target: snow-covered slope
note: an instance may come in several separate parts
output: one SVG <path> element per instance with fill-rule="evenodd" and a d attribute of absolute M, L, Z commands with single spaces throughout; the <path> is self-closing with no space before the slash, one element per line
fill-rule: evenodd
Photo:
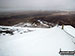
<path fill-rule="evenodd" d="M 59 27 L 56 26 L 52 28 L 29 28 L 15 27 L 8 27 L 10 28 L 17 29 L 21 30 L 19 32 L 17 31 L 14 32 L 14 35 L 0 35 L 0 56 L 60 56 L 59 53 L 61 47 L 61 50 L 68 50 L 66 51 L 71 50 L 75 50 L 75 46 L 73 42 L 72 41 L 71 36 L 70 36 L 66 33 Z M 24 34 L 24 31 L 28 31 L 29 32 L 25 32 Z M 74 28 L 72 31 L 75 30 Z M 30 31 L 27 30 L 32 30 Z M 23 34 L 20 34 L 21 33 Z"/>
<path fill-rule="evenodd" d="M 64 28 L 66 32 L 67 32 L 73 36 L 75 37 L 75 28 L 74 28 L 71 26 L 65 26 Z"/>
<path fill-rule="evenodd" d="M 34 28 L 32 27 L 41 28 L 49 28 L 55 26 L 55 24 L 44 21 L 40 20 L 36 20 L 36 22 L 22 22 L 15 25 L 13 26 L 18 27 L 31 27 Z"/>

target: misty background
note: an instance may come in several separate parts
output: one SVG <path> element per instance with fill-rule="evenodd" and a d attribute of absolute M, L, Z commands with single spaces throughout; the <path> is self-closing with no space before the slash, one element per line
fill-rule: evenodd
<path fill-rule="evenodd" d="M 0 11 L 12 11 L 23 10 L 21 11 L 26 10 L 75 10 L 75 0 L 0 0 Z"/>

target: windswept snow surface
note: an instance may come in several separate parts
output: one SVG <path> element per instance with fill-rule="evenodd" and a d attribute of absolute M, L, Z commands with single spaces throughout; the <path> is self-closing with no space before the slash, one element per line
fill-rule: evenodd
<path fill-rule="evenodd" d="M 69 51 L 70 50 L 74 51 L 75 50 L 75 46 L 71 39 L 71 38 L 72 37 L 67 34 L 60 28 L 56 26 L 52 28 L 22 28 L 18 27 L 19 29 L 28 30 L 26 29 L 32 30 L 33 30 L 33 31 L 25 33 L 19 34 L 21 33 L 15 32 L 15 34 L 13 35 L 4 35 L 6 36 L 1 35 L 0 38 L 0 56 L 60 56 L 59 53 L 61 47 L 61 50 L 65 50 Z M 16 28 L 15 26 L 14 28 Z M 75 30 L 74 28 L 73 30 Z"/>

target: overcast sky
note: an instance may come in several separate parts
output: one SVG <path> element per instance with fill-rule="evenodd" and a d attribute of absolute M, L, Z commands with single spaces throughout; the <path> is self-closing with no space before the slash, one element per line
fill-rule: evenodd
<path fill-rule="evenodd" d="M 12 10 L 75 10 L 75 0 L 0 0 L 0 11 L 4 10 L 2 11 L 9 10 L 7 11 Z"/>

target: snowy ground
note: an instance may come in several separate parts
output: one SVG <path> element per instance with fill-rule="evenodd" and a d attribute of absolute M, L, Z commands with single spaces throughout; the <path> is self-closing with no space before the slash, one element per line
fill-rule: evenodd
<path fill-rule="evenodd" d="M 17 27 L 19 28 L 15 27 L 10 27 L 8 28 L 19 29 L 19 30 L 14 32 L 14 35 L 6 34 L 8 35 L 0 35 L 0 56 L 60 56 L 59 53 L 60 48 L 62 49 L 60 50 L 65 50 L 69 51 L 70 50 L 74 51 L 75 49 L 75 45 L 72 41 L 72 37 L 70 36 L 66 33 L 65 32 L 65 31 L 64 31 L 59 27 L 56 26 L 52 28 L 25 28 Z M 74 32 L 75 29 L 70 26 L 65 27 L 65 30 L 67 30 L 67 32 L 71 33 L 72 35 L 72 32 L 74 37 L 75 35 L 74 36 L 75 30 Z M 69 30 L 70 27 L 70 32 Z"/>

